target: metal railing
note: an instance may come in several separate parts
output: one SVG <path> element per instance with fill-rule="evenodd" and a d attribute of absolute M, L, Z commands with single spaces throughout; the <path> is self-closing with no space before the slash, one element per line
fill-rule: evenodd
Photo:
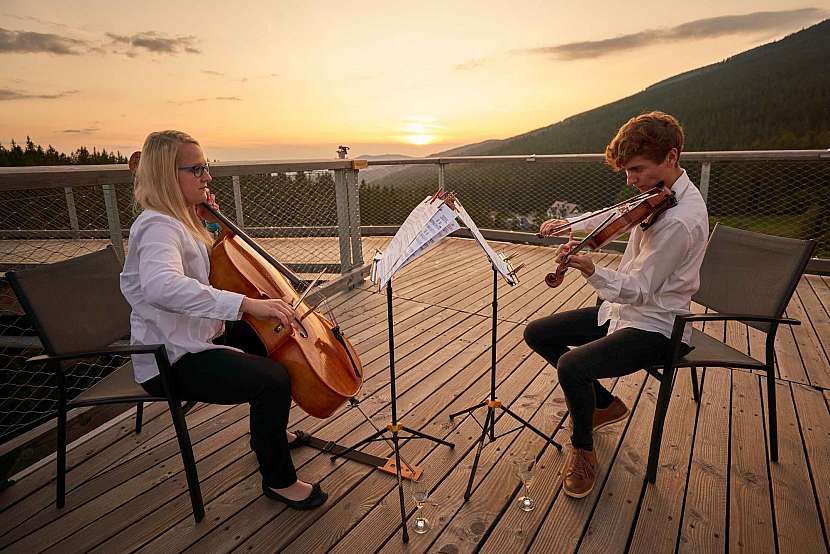
<path fill-rule="evenodd" d="M 552 241 L 534 236 L 542 220 L 600 208 L 631 195 L 623 176 L 611 172 L 600 155 L 571 155 L 408 158 L 367 162 L 358 160 L 280 161 L 212 164 L 212 189 L 224 211 L 277 258 L 300 274 L 309 275 L 325 270 L 331 278 L 363 267 L 362 236 L 393 234 L 417 202 L 441 187 L 455 192 L 487 238 L 541 244 Z M 0 167 L 0 272 L 73 257 L 111 245 L 124 254 L 128 230 L 136 215 L 131 190 L 131 176 L 125 166 Z M 809 269 L 830 272 L 830 151 L 704 152 L 683 154 L 681 163 L 708 203 L 711 221 L 771 234 L 818 239 L 819 247 Z M 0 279 L 0 444 L 53 413 L 56 400 L 47 376 L 22 362 L 41 351 L 39 344 L 8 286 Z M 76 387 L 80 388 L 109 371 L 107 366 L 82 367 Z"/>
<path fill-rule="evenodd" d="M 607 206 L 632 195 L 634 191 L 625 185 L 625 177 L 611 171 L 600 154 L 574 155 L 486 156 L 369 161 L 369 169 L 360 173 L 361 220 L 364 226 L 363 235 L 388 232 L 398 226 L 412 206 L 439 186 L 457 193 L 467 210 L 489 238 L 548 244 L 550 239 L 536 239 L 535 232 L 545 219 L 564 217 Z M 717 222 L 754 231 L 797 238 L 815 238 L 818 242 L 817 255 L 808 268 L 812 271 L 830 271 L 830 168 L 830 151 L 826 150 L 792 151 L 694 152 L 683 154 L 681 163 L 707 202 L 711 227 Z"/>

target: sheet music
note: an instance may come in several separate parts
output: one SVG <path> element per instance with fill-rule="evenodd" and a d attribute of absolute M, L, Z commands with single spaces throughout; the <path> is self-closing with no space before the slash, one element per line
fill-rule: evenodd
<path fill-rule="evenodd" d="M 517 282 L 513 274 L 512 275 L 507 263 L 495 252 L 483 236 L 475 223 L 458 200 L 456 199 L 455 204 L 458 214 L 458 218 L 469 228 L 475 239 L 483 249 L 491 263 L 510 285 L 515 285 Z"/>
<path fill-rule="evenodd" d="M 382 290 L 397 272 L 433 247 L 445 237 L 460 228 L 459 219 L 468 227 L 492 264 L 510 285 L 515 285 L 518 281 L 506 261 L 491 248 L 470 216 L 458 200 L 454 199 L 453 203 L 454 209 L 443 201 L 428 196 L 423 202 L 419 203 L 407 217 L 383 253 L 379 252 L 374 256 L 371 279 Z"/>
<path fill-rule="evenodd" d="M 380 257 L 376 256 L 374 260 L 374 274 L 380 289 L 384 288 L 394 274 L 403 267 L 427 251 L 443 238 L 460 227 L 456 220 L 456 213 L 442 201 L 429 201 L 433 198 L 429 196 L 416 206 L 401 226 Z"/>

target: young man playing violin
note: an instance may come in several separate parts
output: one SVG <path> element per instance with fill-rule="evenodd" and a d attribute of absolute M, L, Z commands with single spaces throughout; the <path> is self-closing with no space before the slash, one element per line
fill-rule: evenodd
<path fill-rule="evenodd" d="M 700 269 L 708 235 L 708 217 L 705 201 L 678 162 L 685 136 L 676 118 L 661 112 L 651 112 L 633 118 L 623 125 L 605 150 L 606 161 L 616 171 L 625 171 L 628 184 L 645 193 L 661 182 L 674 194 L 678 204 L 651 221 L 647 228 L 636 226 L 632 231 L 618 270 L 596 267 L 588 254 L 568 254 L 577 242 L 572 240 L 558 249 L 556 261 L 579 270 L 598 295 L 598 306 L 559 313 L 533 321 L 525 328 L 524 337 L 527 344 L 556 368 L 572 421 L 571 444 L 563 470 L 563 487 L 566 495 L 581 499 L 593 491 L 597 469 L 597 457 L 593 446 L 593 431 L 626 418 L 630 412 L 620 398 L 614 396 L 600 384 L 599 379 L 623 376 L 665 361 L 675 316 L 689 313 L 691 296 L 698 290 Z M 572 231 L 588 231 L 606 219 L 606 213 L 580 221 L 552 219 L 542 224 L 540 234 L 547 235 L 564 226 Z M 691 331 L 687 330 L 683 341 L 688 346 Z"/>

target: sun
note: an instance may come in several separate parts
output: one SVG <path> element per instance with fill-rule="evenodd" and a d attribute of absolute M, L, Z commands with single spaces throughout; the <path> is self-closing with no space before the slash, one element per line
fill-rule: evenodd
<path fill-rule="evenodd" d="M 437 141 L 440 137 L 436 131 L 439 131 L 440 125 L 436 124 L 435 118 L 426 116 L 407 116 L 400 128 L 402 132 L 398 139 L 405 143 L 420 146 L 431 144 Z"/>
<path fill-rule="evenodd" d="M 434 138 L 432 135 L 426 134 L 411 134 L 404 137 L 404 138 L 407 143 L 420 146 L 429 144 L 433 142 Z"/>

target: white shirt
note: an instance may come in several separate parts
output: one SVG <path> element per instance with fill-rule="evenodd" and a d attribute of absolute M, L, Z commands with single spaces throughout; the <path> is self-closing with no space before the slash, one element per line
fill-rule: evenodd
<path fill-rule="evenodd" d="M 144 210 L 130 228 L 127 258 L 120 279 L 120 287 L 131 308 L 131 343 L 140 345 L 165 344 L 171 364 L 185 354 L 223 347 L 210 342 L 224 331 L 224 321 L 239 319 L 243 295 L 210 287 L 208 278 L 210 267 L 209 255 L 206 245 L 194 238 L 181 222 L 167 215 L 151 210 Z M 140 383 L 155 377 L 159 371 L 152 354 L 132 355 L 135 380 Z"/>
<path fill-rule="evenodd" d="M 596 267 L 594 274 L 586 279 L 603 301 L 598 312 L 598 326 L 609 322 L 608 335 L 619 329 L 629 327 L 660 333 L 670 338 L 676 315 L 689 314 L 691 297 L 699 289 L 699 272 L 705 251 L 708 235 L 708 215 L 705 203 L 698 189 L 692 184 L 684 170 L 671 188 L 679 204 L 664 212 L 651 227 L 644 231 L 639 225 L 633 229 L 618 270 Z M 607 214 L 600 215 L 573 225 L 574 231 L 592 230 Z M 686 328 L 682 342 L 689 344 L 691 337 L 691 328 Z"/>

